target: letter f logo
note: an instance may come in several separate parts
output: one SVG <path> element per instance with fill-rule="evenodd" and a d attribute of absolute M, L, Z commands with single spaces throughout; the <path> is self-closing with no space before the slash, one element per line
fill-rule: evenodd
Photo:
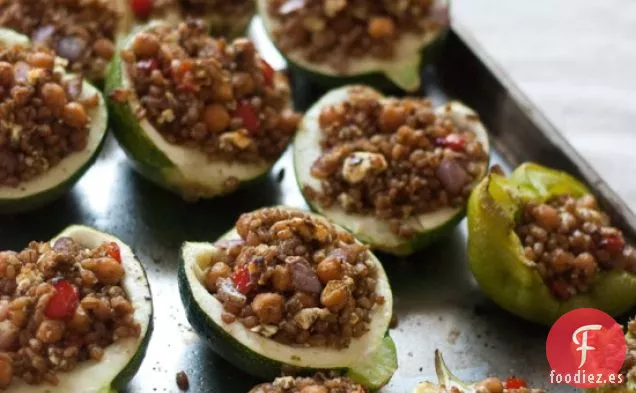
<path fill-rule="evenodd" d="M 585 365 L 587 358 L 587 352 L 597 349 L 588 345 L 588 331 L 593 330 L 601 330 L 603 325 L 587 325 L 581 327 L 574 332 L 572 336 L 573 341 L 576 345 L 580 345 L 576 350 L 582 352 L 581 358 L 581 362 L 578 368 L 581 369 Z M 580 342 L 578 338 L 579 333 L 582 333 L 582 339 Z"/>

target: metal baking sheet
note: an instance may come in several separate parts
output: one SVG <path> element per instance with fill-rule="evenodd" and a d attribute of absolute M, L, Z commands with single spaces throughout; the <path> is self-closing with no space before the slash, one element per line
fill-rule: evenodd
<path fill-rule="evenodd" d="M 295 181 L 289 151 L 277 164 L 267 180 L 224 198 L 190 204 L 144 180 L 133 171 L 115 140 L 110 136 L 99 159 L 71 192 L 46 208 L 26 214 L 0 217 L 0 249 L 20 249 L 31 239 L 48 239 L 71 223 L 82 223 L 112 233 L 131 245 L 146 267 L 152 289 L 155 309 L 155 331 L 142 367 L 125 392 L 178 392 L 174 375 L 183 369 L 189 377 L 191 392 L 243 393 L 259 381 L 239 371 L 214 354 L 193 332 L 186 320 L 177 289 L 176 274 L 180 246 L 185 241 L 212 241 L 231 227 L 241 213 L 265 206 L 279 204 L 306 208 Z M 545 355 L 546 328 L 528 323 L 501 310 L 481 293 L 468 270 L 466 256 L 466 228 L 463 222 L 448 238 L 405 260 L 381 255 L 392 284 L 399 324 L 391 333 L 398 347 L 400 368 L 383 393 L 408 393 L 421 380 L 434 380 L 433 351 L 441 349 L 448 363 L 461 378 L 477 379 L 492 375 L 526 377 L 532 384 L 557 393 L 573 392 L 574 388 L 548 385 L 549 368 Z M 564 140 L 459 26 L 453 26 L 435 70 L 425 69 L 422 93 L 431 96 L 437 104 L 456 97 L 477 109 L 489 130 L 495 147 L 494 161 L 507 170 L 523 161 L 532 160 L 566 170 L 583 179 L 594 188 L 617 223 L 633 238 L 636 218 L 591 168 Z M 323 92 L 303 81 L 293 80 L 297 104 L 302 110 Z M 251 31 L 270 62 L 279 68 L 285 65 L 264 37 L 257 21 Z"/>

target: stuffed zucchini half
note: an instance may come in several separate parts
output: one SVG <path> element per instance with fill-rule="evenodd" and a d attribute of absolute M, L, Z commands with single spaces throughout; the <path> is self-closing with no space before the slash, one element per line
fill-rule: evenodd
<path fill-rule="evenodd" d="M 123 45 L 123 52 L 115 56 L 109 71 L 106 88 L 116 137 L 140 173 L 150 180 L 189 199 L 209 198 L 229 193 L 242 184 L 265 175 L 285 149 L 297 126 L 298 116 L 289 109 L 290 97 L 287 80 L 259 57 L 250 41 L 241 38 L 229 44 L 210 37 L 201 22 L 190 22 L 174 25 L 158 22 L 153 22 L 132 34 Z M 196 47 L 192 53 L 184 49 L 184 45 Z"/>
<path fill-rule="evenodd" d="M 435 366 L 438 379 L 438 383 L 424 382 L 415 387 L 412 393 L 442 393 L 446 392 L 467 393 L 544 393 L 544 389 L 529 388 L 525 380 L 517 377 L 510 377 L 505 380 L 502 380 L 496 377 L 490 377 L 478 382 L 468 383 L 462 381 L 452 373 L 444 361 L 440 351 L 435 351 Z"/>
<path fill-rule="evenodd" d="M 244 35 L 255 11 L 255 4 L 253 0 L 163 0 L 159 1 L 149 0 L 118 0 L 127 12 L 125 17 L 137 23 L 145 23 L 149 20 L 159 20 L 171 23 L 178 23 L 189 18 L 197 18 L 202 20 L 208 28 L 210 33 L 215 36 L 232 38 Z"/>
<path fill-rule="evenodd" d="M 197 333 L 220 355 L 243 371 L 268 380 L 278 377 L 284 370 L 306 375 L 323 369 L 336 371 L 371 389 L 377 389 L 386 384 L 397 368 L 396 347 L 387 333 L 392 313 L 392 293 L 385 273 L 379 261 L 347 232 L 316 215 L 281 207 L 261 209 L 241 216 L 235 228 L 213 243 L 185 243 L 182 249 L 182 263 L 179 269 L 179 288 L 188 319 Z"/>
<path fill-rule="evenodd" d="M 310 5 L 299 1 L 257 0 L 258 12 L 271 39 L 288 61 L 292 69 L 320 84 L 331 87 L 354 83 L 364 83 L 376 86 L 392 85 L 407 91 L 415 91 L 420 87 L 421 66 L 430 62 L 449 25 L 448 14 L 449 0 L 436 0 L 432 2 L 407 1 L 408 4 L 387 2 L 375 2 L 372 6 L 343 1 L 324 2 L 324 6 Z"/>
<path fill-rule="evenodd" d="M 13 1 L 0 3 L 0 15 L 4 16 L 0 22 L 0 27 L 14 30 L 29 37 L 35 45 L 47 47 L 56 52 L 57 56 L 67 59 L 69 72 L 80 74 L 100 87 L 103 83 L 107 67 L 115 51 L 119 35 L 126 32 L 128 28 L 128 19 L 124 17 L 122 5 L 119 1 L 71 1 L 43 0 L 38 2 L 26 1 Z"/>
<path fill-rule="evenodd" d="M 339 377 L 332 377 L 318 373 L 312 377 L 295 377 L 288 376 L 276 378 L 272 383 L 266 383 L 256 386 L 249 391 L 249 393 L 294 393 L 299 392 L 322 393 L 368 393 L 369 390 L 363 386 L 356 383 L 347 378 Z"/>
<path fill-rule="evenodd" d="M 31 48 L 28 38 L 11 30 L 0 29 L 0 63 L 3 73 L 2 82 L 6 96 L 0 95 L 0 99 L 8 106 L 2 120 L 11 130 L 11 143 L 0 149 L 2 160 L 0 167 L 0 213 L 14 213 L 37 208 L 59 197 L 75 184 L 94 161 L 101 147 L 107 129 L 107 113 L 105 101 L 97 89 L 81 78 L 66 73 L 63 60 L 56 58 L 52 52 L 42 48 Z M 22 108 L 46 109 L 51 115 L 32 119 L 14 107 L 16 100 L 21 100 Z M 27 92 L 34 89 L 34 94 L 20 95 L 19 92 Z M 11 91 L 16 92 L 14 96 L 9 95 Z M 45 130 L 37 133 L 36 129 Z"/>
<path fill-rule="evenodd" d="M 45 304 L 43 315 L 37 316 L 31 311 L 24 312 L 29 325 L 16 325 L 13 317 L 0 322 L 3 348 L 0 354 L 0 387 L 16 393 L 53 393 L 57 392 L 114 393 L 123 389 L 136 373 L 144 357 L 152 331 L 153 308 L 150 289 L 144 269 L 128 246 L 115 237 L 84 226 L 72 226 L 67 228 L 48 244 L 31 242 L 28 247 L 28 254 L 7 252 L 0 253 L 0 265 L 18 268 L 21 292 L 8 297 L 10 302 L 30 297 L 39 305 Z M 23 351 L 15 351 L 17 342 L 11 343 L 18 335 L 39 343 L 40 348 L 31 351 L 40 361 L 37 368 L 31 367 L 28 358 Z M 27 269 L 22 255 L 35 255 L 49 262 Z M 105 300 L 111 307 L 99 307 Z M 68 263 L 74 264 L 76 269 L 68 269 Z M 61 352 L 64 351 L 64 361 L 60 363 Z M 25 277 L 40 278 L 29 282 Z M 108 286 L 108 291 L 101 291 Z"/>
<path fill-rule="evenodd" d="M 468 248 L 470 267 L 477 281 L 486 294 L 503 308 L 533 322 L 551 324 L 568 311 L 579 308 L 596 308 L 616 317 L 630 310 L 636 303 L 636 251 L 627 241 L 620 230 L 612 226 L 610 219 L 603 211 L 589 189 L 582 183 L 568 174 L 527 162 L 507 177 L 492 172 L 476 187 L 469 201 L 468 214 L 469 239 Z"/>
<path fill-rule="evenodd" d="M 486 131 L 475 112 L 458 102 L 452 102 L 434 109 L 429 101 L 421 99 L 399 99 L 384 97 L 370 88 L 358 86 L 348 86 L 329 92 L 306 113 L 294 142 L 294 161 L 296 177 L 307 202 L 313 209 L 354 233 L 358 239 L 380 250 L 399 255 L 408 255 L 424 247 L 453 228 L 464 217 L 467 198 L 473 187 L 487 173 L 489 145 Z"/>

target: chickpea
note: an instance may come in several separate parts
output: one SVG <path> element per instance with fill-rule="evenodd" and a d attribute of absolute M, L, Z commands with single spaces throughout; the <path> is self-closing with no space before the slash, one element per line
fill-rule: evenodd
<path fill-rule="evenodd" d="M 290 272 L 287 266 L 281 265 L 277 265 L 274 269 L 272 276 L 272 284 L 274 288 L 277 292 L 283 292 L 288 291 L 292 289 L 291 276 Z"/>
<path fill-rule="evenodd" d="M 50 108 L 53 112 L 58 113 L 63 110 L 67 102 L 67 97 L 63 87 L 56 83 L 47 83 L 41 87 L 41 91 L 42 97 L 45 105 Z"/>
<path fill-rule="evenodd" d="M 82 280 L 82 284 L 87 287 L 91 287 L 97 284 L 98 280 L 94 273 L 92 271 L 86 270 L 85 269 L 80 272 L 80 276 Z"/>
<path fill-rule="evenodd" d="M 34 67 L 37 67 L 49 70 L 53 68 L 55 59 L 53 55 L 43 52 L 36 52 L 34 53 L 30 53 L 27 57 L 27 63 Z"/>
<path fill-rule="evenodd" d="M 540 204 L 533 209 L 532 213 L 534 217 L 537 221 L 540 226 L 549 231 L 558 228 L 560 224 L 560 221 L 558 213 L 556 209 L 546 204 Z"/>
<path fill-rule="evenodd" d="M 339 259 L 335 257 L 328 257 L 319 263 L 317 267 L 317 274 L 321 281 L 325 284 L 332 280 L 338 280 L 342 279 L 343 275 L 343 271 L 341 263 Z"/>
<path fill-rule="evenodd" d="M 236 49 L 238 53 L 247 58 L 253 57 L 256 53 L 256 49 L 252 41 L 247 38 L 238 38 L 233 41 L 233 45 Z"/>
<path fill-rule="evenodd" d="M 13 367 L 11 358 L 6 354 L 0 353 L 0 389 L 4 389 L 8 387 L 11 383 L 13 375 Z"/>
<path fill-rule="evenodd" d="M 567 233 L 577 226 L 577 221 L 576 217 L 572 214 L 568 212 L 564 212 L 559 215 L 559 217 L 560 223 L 558 228 L 559 232 L 563 233 Z"/>
<path fill-rule="evenodd" d="M 320 112 L 319 119 L 319 125 L 323 128 L 327 127 L 333 124 L 340 123 L 344 120 L 344 115 L 334 106 L 330 106 L 325 108 Z"/>
<path fill-rule="evenodd" d="M 93 360 L 99 361 L 103 358 L 104 352 L 103 348 L 97 345 L 92 344 L 88 346 L 89 350 L 89 357 Z"/>
<path fill-rule="evenodd" d="M 591 194 L 587 194 L 578 199 L 576 203 L 577 207 L 580 207 L 592 209 L 597 209 L 598 207 L 597 201 L 595 197 Z"/>
<path fill-rule="evenodd" d="M 125 315 L 134 312 L 134 309 L 130 302 L 122 296 L 120 295 L 112 298 L 111 301 L 111 306 L 117 315 Z"/>
<path fill-rule="evenodd" d="M 624 248 L 622 257 L 622 261 L 624 268 L 625 269 L 631 272 L 636 272 L 636 249 L 634 249 L 634 248 L 629 246 Z"/>
<path fill-rule="evenodd" d="M 403 107 L 395 105 L 385 105 L 383 109 L 379 119 L 381 128 L 383 132 L 390 133 L 395 132 L 399 127 L 405 123 L 406 119 L 406 112 Z"/>
<path fill-rule="evenodd" d="M 76 309 L 74 314 L 72 318 L 69 322 L 69 327 L 73 330 L 82 333 L 90 331 L 91 322 L 90 318 L 84 309 L 80 304 Z"/>
<path fill-rule="evenodd" d="M 297 113 L 290 109 L 287 109 L 282 112 L 278 126 L 282 130 L 287 133 L 292 134 L 296 131 L 301 120 L 301 114 Z"/>
<path fill-rule="evenodd" d="M 234 98 L 234 94 L 232 84 L 228 81 L 222 81 L 219 85 L 215 86 L 214 95 L 215 99 L 223 102 L 232 101 Z"/>
<path fill-rule="evenodd" d="M 217 104 L 213 104 L 206 107 L 203 114 L 203 120 L 209 132 L 216 133 L 226 130 L 230 124 L 231 118 L 228 112 L 223 105 Z"/>
<path fill-rule="evenodd" d="M 396 138 L 397 142 L 403 144 L 407 145 L 415 138 L 412 138 L 414 131 L 410 126 L 406 125 L 401 125 L 397 130 L 396 134 Z"/>
<path fill-rule="evenodd" d="M 33 89 L 28 87 L 22 86 L 14 86 L 11 90 L 11 96 L 15 101 L 18 106 L 21 106 L 26 104 L 33 93 Z"/>
<path fill-rule="evenodd" d="M 62 112 L 62 118 L 64 122 L 73 127 L 82 128 L 86 126 L 89 120 L 88 116 L 84 108 L 80 103 L 72 102 L 65 105 Z"/>
<path fill-rule="evenodd" d="M 575 258 L 573 263 L 578 269 L 582 269 L 585 273 L 585 275 L 589 277 L 593 277 L 595 273 L 598 266 L 596 260 L 593 255 L 587 252 L 585 252 L 580 254 Z"/>
<path fill-rule="evenodd" d="M 217 287 L 216 283 L 218 279 L 230 277 L 232 273 L 232 269 L 227 264 L 222 262 L 219 262 L 206 269 L 204 282 L 207 289 L 212 292 L 217 292 Z"/>
<path fill-rule="evenodd" d="M 347 304 L 351 295 L 348 287 L 341 281 L 329 281 L 321 294 L 321 303 L 331 311 L 335 313 L 343 309 Z"/>
<path fill-rule="evenodd" d="M 391 18 L 385 17 L 372 17 L 368 24 L 368 34 L 373 38 L 378 39 L 390 37 L 395 34 L 395 25 Z"/>
<path fill-rule="evenodd" d="M 59 341 L 63 338 L 65 330 L 65 324 L 63 321 L 53 320 L 44 320 L 37 329 L 36 336 L 37 339 L 46 344 L 51 344 L 55 343 Z"/>
<path fill-rule="evenodd" d="M 310 385 L 303 387 L 300 391 L 300 393 L 329 393 L 328 389 L 324 386 L 316 385 Z"/>
<path fill-rule="evenodd" d="M 301 292 L 297 292 L 297 293 L 293 295 L 292 299 L 296 302 L 304 309 L 304 308 L 308 308 L 317 307 L 318 305 L 317 297 L 315 297 L 307 293 Z"/>
<path fill-rule="evenodd" d="M 553 252 L 553 261 L 552 266 L 556 272 L 563 272 L 569 268 L 570 268 L 574 261 L 574 258 L 572 254 L 568 252 L 561 249 L 558 249 Z"/>
<path fill-rule="evenodd" d="M 119 283 L 123 277 L 125 273 L 123 266 L 116 260 L 110 257 L 102 257 L 100 258 L 88 259 L 83 261 L 81 263 L 84 268 L 92 271 L 101 283 L 108 285 L 113 285 Z"/>
<path fill-rule="evenodd" d="M 158 39 L 155 35 L 147 33 L 139 33 L 134 39 L 132 45 L 132 49 L 134 53 L 137 57 L 143 58 L 147 58 L 152 57 L 157 54 L 160 48 L 160 43 Z"/>
<path fill-rule="evenodd" d="M 101 38 L 96 41 L 93 45 L 94 50 L 97 55 L 103 59 L 107 60 L 111 59 L 114 53 L 114 46 L 111 40 L 105 38 Z"/>
<path fill-rule="evenodd" d="M 504 389 L 503 385 L 500 379 L 493 377 L 491 377 L 484 380 L 479 383 L 479 387 L 483 387 L 484 388 L 490 393 L 503 393 L 503 389 Z"/>
<path fill-rule="evenodd" d="M 84 303 L 84 298 L 81 303 L 87 310 L 90 310 L 97 320 L 106 321 L 114 319 L 114 313 L 111 307 L 109 302 L 104 298 L 95 298 L 92 302 L 91 308 L 87 307 Z"/>
<path fill-rule="evenodd" d="M 256 86 L 254 80 L 250 74 L 242 72 L 238 72 L 232 76 L 232 84 L 234 88 L 234 93 L 239 97 L 251 95 L 254 91 Z"/>
<path fill-rule="evenodd" d="M 277 324 L 283 319 L 285 308 L 285 303 L 284 299 L 281 295 L 273 293 L 262 293 L 257 295 L 252 302 L 252 308 L 254 312 L 258 317 L 261 323 L 266 324 Z"/>
<path fill-rule="evenodd" d="M 0 85 L 8 87 L 12 85 L 14 81 L 13 67 L 10 63 L 4 62 L 0 62 Z"/>

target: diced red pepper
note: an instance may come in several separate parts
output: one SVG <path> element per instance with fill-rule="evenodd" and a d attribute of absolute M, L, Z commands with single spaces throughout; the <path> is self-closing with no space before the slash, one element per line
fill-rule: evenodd
<path fill-rule="evenodd" d="M 198 87 L 194 81 L 191 73 L 186 73 L 188 74 L 185 74 L 178 86 L 179 91 L 188 93 L 192 93 L 198 91 Z"/>
<path fill-rule="evenodd" d="M 460 151 L 464 148 L 466 141 L 458 134 L 450 134 L 443 138 L 437 138 L 436 143 L 441 146 L 450 148 L 455 151 Z"/>
<path fill-rule="evenodd" d="M 242 265 L 234 272 L 231 278 L 235 285 L 238 291 L 245 295 L 245 294 L 249 293 L 253 286 L 252 278 L 247 265 Z"/>
<path fill-rule="evenodd" d="M 79 296 L 76 288 L 67 281 L 63 279 L 52 282 L 55 289 L 55 293 L 49 301 L 45 309 L 45 314 L 47 318 L 59 320 L 71 318 L 74 314 L 79 304 Z"/>
<path fill-rule="evenodd" d="M 154 0 L 131 0 L 131 6 L 134 13 L 137 17 L 141 18 L 145 18 L 149 17 L 153 9 L 154 4 Z"/>
<path fill-rule="evenodd" d="M 260 65 L 263 75 L 265 83 L 268 86 L 272 86 L 274 81 L 274 79 L 275 71 L 271 65 L 264 60 L 260 58 Z"/>
<path fill-rule="evenodd" d="M 120 263 L 122 262 L 120 249 L 117 243 L 113 242 L 110 242 L 105 244 L 106 250 L 106 254 Z"/>
<path fill-rule="evenodd" d="M 192 70 L 194 66 L 193 61 L 189 59 L 185 59 L 181 61 L 178 64 L 177 72 L 181 75 L 184 75 Z"/>
<path fill-rule="evenodd" d="M 261 126 L 260 121 L 258 117 L 253 108 L 247 100 L 243 100 L 238 102 L 237 107 L 234 114 L 242 119 L 243 125 L 249 132 L 253 134 L 259 132 Z"/>
<path fill-rule="evenodd" d="M 518 389 L 522 388 L 527 387 L 526 381 L 520 378 L 515 377 L 511 377 L 506 380 L 505 384 L 505 388 L 508 389 Z"/>
<path fill-rule="evenodd" d="M 622 236 L 616 235 L 611 235 L 603 238 L 600 243 L 600 246 L 612 254 L 616 254 L 621 253 L 625 245 L 625 242 Z"/>
<path fill-rule="evenodd" d="M 192 72 L 194 65 L 193 61 L 187 59 L 182 61 L 174 61 L 171 66 L 172 74 L 174 79 L 177 83 L 177 88 L 182 92 L 195 92 L 199 89 L 194 79 L 194 76 Z"/>
<path fill-rule="evenodd" d="M 184 78 L 185 75 L 193 69 L 194 65 L 193 61 L 189 59 L 183 60 L 173 60 L 171 64 L 171 71 L 174 78 L 179 81 Z"/>
<path fill-rule="evenodd" d="M 141 60 L 137 63 L 137 67 L 141 70 L 148 72 L 151 72 L 159 68 L 159 63 L 157 59 L 153 58 L 150 59 L 142 60 Z"/>

